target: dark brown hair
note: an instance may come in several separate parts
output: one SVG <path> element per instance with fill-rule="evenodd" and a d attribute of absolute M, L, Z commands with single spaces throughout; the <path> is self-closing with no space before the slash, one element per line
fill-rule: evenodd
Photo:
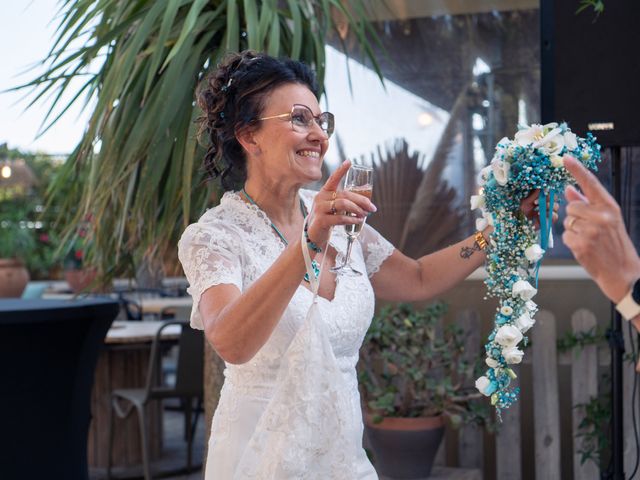
<path fill-rule="evenodd" d="M 255 125 L 263 110 L 266 96 L 276 88 L 285 84 L 296 83 L 305 85 L 318 97 L 317 86 L 314 71 L 304 63 L 285 58 L 281 59 L 253 51 L 247 50 L 242 52 L 227 55 L 224 59 L 202 84 L 197 93 L 198 104 L 204 113 L 199 120 L 201 137 L 207 136 L 207 150 L 204 160 L 204 168 L 210 178 L 219 179 L 224 190 L 232 190 L 240 187 L 246 181 L 246 155 L 235 134 L 243 129 Z"/>

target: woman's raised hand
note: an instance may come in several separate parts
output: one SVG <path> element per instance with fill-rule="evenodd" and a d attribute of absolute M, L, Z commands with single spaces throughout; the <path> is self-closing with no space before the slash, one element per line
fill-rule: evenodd
<path fill-rule="evenodd" d="M 359 224 L 363 223 L 367 215 L 377 210 L 373 203 L 363 195 L 343 190 L 338 191 L 341 182 L 351 166 L 350 161 L 345 160 L 328 179 L 322 188 L 315 197 L 308 221 L 308 233 L 310 240 L 319 245 L 325 245 L 329 238 L 332 226 L 339 225 Z"/>

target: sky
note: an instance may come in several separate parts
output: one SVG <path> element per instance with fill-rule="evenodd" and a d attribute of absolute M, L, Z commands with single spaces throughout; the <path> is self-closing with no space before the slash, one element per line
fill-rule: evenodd
<path fill-rule="evenodd" d="M 0 44 L 3 48 L 0 52 L 0 92 L 31 80 L 41 68 L 28 72 L 28 69 L 38 64 L 47 54 L 52 44 L 57 23 L 56 16 L 58 9 L 58 0 L 19 0 L 3 2 L 0 20 Z M 69 153 L 78 142 L 88 120 L 88 111 L 84 113 L 80 107 L 73 108 L 46 134 L 37 139 L 37 134 L 48 109 L 49 102 L 43 101 L 25 111 L 29 101 L 21 100 L 28 91 L 18 92 L 0 93 L 0 143 L 8 143 L 11 148 L 55 154 Z"/>
<path fill-rule="evenodd" d="M 390 82 L 386 82 L 386 91 L 372 71 L 353 61 L 348 62 L 354 87 L 351 93 L 347 87 L 347 62 L 340 52 L 327 47 L 327 72 L 325 81 L 328 95 L 321 104 L 336 115 L 336 130 L 343 142 L 348 157 L 352 159 L 367 156 L 378 147 L 392 142 L 397 138 L 406 138 L 412 151 L 418 149 L 429 158 L 448 119 L 448 113 Z M 57 15 L 59 0 L 24 0 L 15 2 L 5 2 L 0 20 L 0 45 L 4 46 L 0 58 L 0 92 L 34 78 L 42 68 L 41 62 L 46 56 L 53 42 L 55 31 L 60 19 Z M 70 110 L 43 136 L 37 136 L 51 101 L 43 100 L 26 110 L 28 103 L 24 98 L 26 91 L 0 93 L 0 143 L 7 142 L 10 147 L 61 155 L 70 152 L 79 141 L 89 117 L 89 109 L 82 110 L 81 104 Z M 331 166 L 335 166 L 341 161 L 334 140 L 326 159 Z"/>

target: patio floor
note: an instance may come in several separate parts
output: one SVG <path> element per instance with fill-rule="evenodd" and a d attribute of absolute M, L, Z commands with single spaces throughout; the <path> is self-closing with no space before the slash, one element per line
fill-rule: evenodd
<path fill-rule="evenodd" d="M 203 473 L 200 466 L 204 455 L 204 429 L 203 414 L 199 416 L 193 447 L 193 463 L 198 466 L 196 470 L 190 473 L 179 473 L 186 466 L 186 443 L 183 438 L 183 413 L 172 409 L 165 409 L 163 417 L 164 425 L 164 446 L 162 458 L 152 464 L 152 478 L 161 478 L 169 480 L 201 480 Z M 427 480 L 481 480 L 482 476 L 480 470 L 474 469 L 448 468 L 444 467 L 434 467 L 432 474 Z M 129 470 L 128 475 L 124 476 L 114 469 L 113 479 L 143 479 L 143 474 L 141 466 L 138 470 Z M 91 471 L 90 480 L 101 480 L 107 477 L 103 472 Z M 380 480 L 392 480 L 381 476 Z"/>
<path fill-rule="evenodd" d="M 192 462 L 197 468 L 192 473 L 184 473 L 186 462 L 187 444 L 183 437 L 184 417 L 183 412 L 165 408 L 163 416 L 164 428 L 164 445 L 162 458 L 152 463 L 151 471 L 153 478 L 160 478 L 172 480 L 201 480 L 202 476 L 201 466 L 204 453 L 204 428 L 203 413 L 199 416 L 195 434 L 192 457 Z M 123 478 L 132 479 L 143 478 L 142 466 L 138 469 L 129 469 L 125 477 L 118 469 L 113 469 L 113 479 L 119 479 Z M 90 469 L 90 480 L 101 480 L 106 478 L 105 472 Z"/>

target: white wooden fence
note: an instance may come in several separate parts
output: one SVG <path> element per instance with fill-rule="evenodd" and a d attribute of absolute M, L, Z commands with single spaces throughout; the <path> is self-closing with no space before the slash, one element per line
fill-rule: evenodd
<path fill-rule="evenodd" d="M 495 438 L 495 455 L 496 478 L 500 480 L 517 480 L 523 478 L 523 456 L 534 456 L 535 480 L 553 480 L 562 478 L 562 462 L 572 462 L 574 480 L 595 480 L 601 478 L 597 467 L 591 460 L 581 465 L 580 460 L 581 439 L 574 436 L 584 415 L 583 409 L 572 408 L 571 413 L 560 411 L 558 375 L 558 366 L 566 366 L 571 368 L 571 405 L 585 404 L 598 394 L 598 368 L 610 366 L 609 349 L 601 349 L 600 355 L 596 345 L 588 345 L 559 355 L 556 348 L 557 342 L 556 319 L 551 312 L 543 310 L 536 315 L 536 325 L 528 332 L 533 346 L 525 352 L 525 363 L 530 364 L 533 384 L 521 386 L 531 389 L 533 408 L 533 451 L 522 451 L 521 402 L 517 402 L 502 414 L 503 422 L 499 432 Z M 483 469 L 484 450 L 483 445 L 485 435 L 481 429 L 471 426 L 461 428 L 458 437 L 458 467 Z M 635 443 L 631 413 L 631 397 L 633 385 L 634 369 L 629 363 L 624 363 L 624 381 L 625 471 L 628 476 L 635 467 Z M 468 311 L 458 315 L 458 323 L 469 332 L 466 349 L 470 357 L 477 354 L 481 341 L 477 327 L 479 323 L 475 313 Z M 596 327 L 596 318 L 590 311 L 583 309 L 575 311 L 571 318 L 571 325 L 574 333 L 587 332 Z M 561 443 L 561 416 L 572 414 L 573 452 Z M 626 351 L 630 352 L 630 341 L 627 326 L 623 324 Z M 443 461 L 444 453 L 440 451 L 438 458 Z M 638 414 L 636 402 L 636 418 L 640 418 Z"/>

